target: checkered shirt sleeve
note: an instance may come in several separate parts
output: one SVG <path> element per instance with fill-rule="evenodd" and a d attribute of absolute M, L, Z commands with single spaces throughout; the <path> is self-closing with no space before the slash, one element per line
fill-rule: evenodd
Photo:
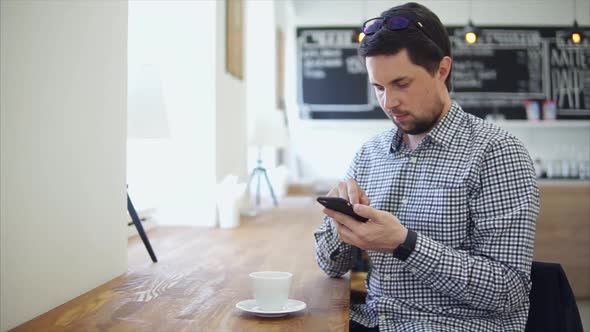
<path fill-rule="evenodd" d="M 314 234 L 316 245 L 316 259 L 320 267 L 324 272 L 331 277 L 339 277 L 348 272 L 352 268 L 353 251 L 353 247 L 343 242 L 339 239 L 332 219 L 324 215 L 323 222 Z M 359 156 L 357 153 L 348 169 L 345 179 L 355 178 L 355 169 Z"/>

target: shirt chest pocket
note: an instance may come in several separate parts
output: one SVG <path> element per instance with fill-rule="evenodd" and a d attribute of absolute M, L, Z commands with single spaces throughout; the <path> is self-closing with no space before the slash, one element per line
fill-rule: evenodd
<path fill-rule="evenodd" d="M 414 190 L 410 196 L 405 207 L 401 209 L 398 216 L 405 226 L 433 239 L 456 248 L 461 246 L 467 236 L 469 224 L 469 215 L 468 192 L 466 187 L 428 187 Z"/>

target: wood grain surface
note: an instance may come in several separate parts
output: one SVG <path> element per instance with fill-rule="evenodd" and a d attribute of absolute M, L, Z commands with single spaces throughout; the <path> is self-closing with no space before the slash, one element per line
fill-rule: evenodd
<path fill-rule="evenodd" d="M 348 331 L 350 284 L 348 275 L 342 278 L 329 278 L 319 268 L 315 260 L 313 233 L 321 221 L 321 209 L 310 196 L 284 199 L 280 208 L 264 211 L 255 217 L 242 218 L 242 226 L 228 230 L 204 228 L 158 228 L 147 233 L 160 262 L 152 264 L 139 238 L 131 238 L 129 246 L 129 272 L 18 327 L 13 331 L 262 331 Z M 290 298 L 306 302 L 307 307 L 304 311 L 278 318 L 261 318 L 235 309 L 235 303 L 252 297 L 248 276 L 250 272 L 262 270 L 290 271 L 294 274 Z"/>
<path fill-rule="evenodd" d="M 590 299 L 590 181 L 544 181 L 539 183 L 540 190 L 541 208 L 540 214 L 537 220 L 534 259 L 540 261 L 560 263 L 563 267 L 575 295 L 577 299 Z"/>

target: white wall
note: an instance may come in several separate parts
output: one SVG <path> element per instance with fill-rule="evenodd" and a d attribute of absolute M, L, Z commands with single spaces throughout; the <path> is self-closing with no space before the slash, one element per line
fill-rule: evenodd
<path fill-rule="evenodd" d="M 288 149 L 288 135 L 283 111 L 277 108 L 277 27 L 284 22 L 283 7 L 289 1 L 272 1 L 246 0 L 246 29 L 245 33 L 246 41 L 245 74 L 248 154 L 248 170 L 252 171 L 256 167 L 260 149 L 262 162 L 262 166 L 266 168 L 268 177 L 274 193 L 278 201 L 286 194 L 286 184 L 288 175 L 288 170 L 278 158 L 279 150 Z M 265 178 L 261 172 L 252 180 L 249 195 L 251 207 L 255 204 L 254 199 L 256 195 L 258 179 L 260 181 L 260 187 L 261 207 L 272 206 L 271 194 Z"/>
<path fill-rule="evenodd" d="M 226 28 L 225 7 L 226 0 L 217 0 L 216 45 L 216 140 L 216 152 L 217 174 L 216 178 L 219 183 L 226 175 L 231 174 L 238 176 L 243 181 L 247 181 L 247 152 L 248 146 L 247 135 L 246 87 L 245 80 L 241 80 L 229 74 L 226 70 Z M 244 24 L 248 24 L 248 17 L 243 13 Z M 244 47 L 248 41 L 244 32 Z M 244 68 L 246 63 L 244 59 Z"/>
<path fill-rule="evenodd" d="M 579 24 L 589 25 L 590 19 L 590 3 L 586 0 L 497 0 L 493 1 L 485 0 L 423 0 L 418 2 L 435 12 L 445 25 L 461 25 L 467 23 L 470 11 L 474 23 L 481 25 L 569 25 L 573 23 L 574 15 Z M 292 0 L 297 16 L 297 24 L 318 26 L 323 25 L 358 25 L 368 18 L 378 16 L 385 10 L 409 1 L 373 0 Z"/>
<path fill-rule="evenodd" d="M 65 1 L 57 2 L 1 1 L 1 97 L 1 166 L 0 176 L 1 198 L 1 281 L 0 330 L 9 329 L 73 298 L 101 284 L 126 271 L 126 245 L 125 156 L 127 1 Z"/>
<path fill-rule="evenodd" d="M 375 0 L 358 1 L 354 0 L 291 0 L 289 6 L 283 6 L 286 25 L 286 98 L 293 152 L 292 158 L 296 171 L 298 181 L 318 182 L 330 185 L 339 177 L 343 176 L 346 169 L 355 152 L 367 138 L 392 126 L 390 120 L 305 120 L 299 118 L 299 109 L 296 99 L 296 52 L 295 39 L 297 26 L 358 26 L 366 19 L 377 16 L 383 11 L 405 1 Z M 428 7 L 438 15 L 443 23 L 449 25 L 463 25 L 469 20 L 470 5 L 474 24 L 487 25 L 531 25 L 535 26 L 558 25 L 571 25 L 575 16 L 580 25 L 590 25 L 590 0 L 575 0 L 577 8 L 574 12 L 574 1 L 544 0 L 498 0 L 494 1 L 482 0 L 427 0 L 418 2 Z M 590 123 L 572 127 L 562 126 L 552 127 L 544 126 L 534 127 L 523 125 L 502 125 L 523 140 L 533 157 L 541 157 L 547 160 L 559 158 L 584 159 L 590 158 L 590 147 L 586 144 L 590 139 Z M 331 142 L 329 149 L 318 143 L 327 141 Z"/>
<path fill-rule="evenodd" d="M 245 34 L 247 42 L 246 49 L 246 109 L 248 114 L 249 124 L 248 135 L 250 140 L 254 142 L 261 138 L 261 143 L 266 143 L 264 135 L 266 130 L 264 120 L 270 116 L 269 114 L 277 112 L 275 99 L 276 69 L 276 48 L 275 25 L 275 14 L 274 3 L 270 1 L 246 0 L 246 15 L 247 21 Z"/>
<path fill-rule="evenodd" d="M 217 62 L 221 60 L 216 56 L 218 34 L 214 31 L 218 24 L 218 3 L 214 0 L 197 1 L 130 1 L 129 6 L 129 67 L 150 64 L 160 69 L 163 95 L 169 131 L 168 137 L 148 139 L 130 137 L 128 141 L 128 177 L 129 189 L 138 210 L 156 208 L 158 223 L 162 225 L 215 225 L 215 205 L 214 194 L 216 179 L 216 132 L 217 128 L 216 111 L 217 96 L 216 89 Z"/>

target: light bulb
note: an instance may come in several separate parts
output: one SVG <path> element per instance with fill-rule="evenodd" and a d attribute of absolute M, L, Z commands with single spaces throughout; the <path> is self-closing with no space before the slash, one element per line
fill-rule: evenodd
<path fill-rule="evenodd" d="M 478 37 L 476 33 L 472 31 L 465 33 L 465 38 L 466 42 L 470 44 L 474 44 L 477 40 Z"/>
<path fill-rule="evenodd" d="M 572 43 L 577 44 L 581 43 L 584 37 L 583 36 L 579 29 L 579 28 L 578 24 L 576 20 L 574 20 L 573 28 L 571 31 L 570 38 L 572 42 Z"/>
<path fill-rule="evenodd" d="M 572 32 L 571 37 L 572 42 L 575 44 L 579 44 L 582 40 L 582 38 L 581 33 L 577 32 Z"/>

